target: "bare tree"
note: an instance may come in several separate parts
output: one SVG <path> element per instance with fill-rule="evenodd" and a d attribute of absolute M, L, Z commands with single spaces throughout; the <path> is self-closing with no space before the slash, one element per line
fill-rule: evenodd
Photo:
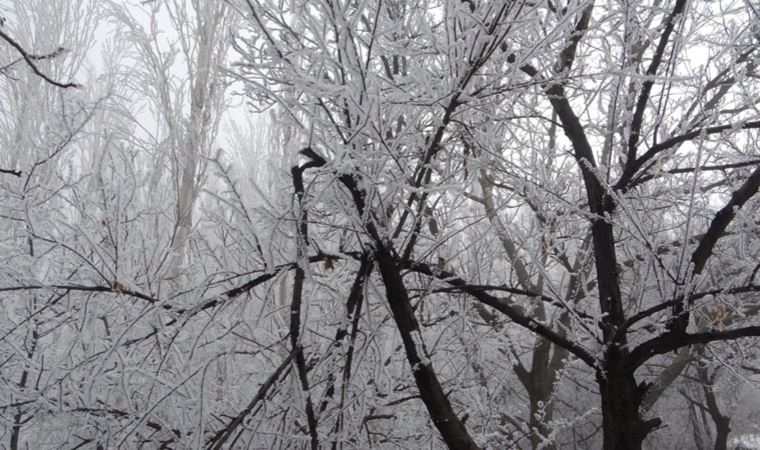
<path fill-rule="evenodd" d="M 691 439 L 705 448 L 724 444 L 743 424 L 724 386 L 737 379 L 750 391 L 758 332 L 758 203 L 757 8 L 731 0 L 703 3 L 642 1 L 624 3 L 424 0 L 272 2 L 263 0 L 201 1 L 107 2 L 107 15 L 99 16 L 101 3 L 40 3 L 47 15 L 22 8 L 1 30 L 21 47 L 0 46 L 9 63 L 3 83 L 2 143 L 0 189 L 0 293 L 6 306 L 0 324 L 0 414 L 3 437 L 14 448 L 45 446 L 187 448 L 597 448 L 673 447 L 689 433 L 657 432 L 663 425 L 700 424 Z M 267 115 L 271 130 L 239 134 L 234 151 L 213 150 L 229 93 Z M 103 72 L 76 89 L 61 89 L 45 80 L 85 79 L 83 54 L 98 23 L 114 32 L 103 38 Z M 61 46 L 73 51 L 39 60 Z"/>
<path fill-rule="evenodd" d="M 616 6 L 603 14 L 592 3 L 544 4 L 515 3 L 397 2 L 357 5 L 323 1 L 304 11 L 295 6 L 284 17 L 253 1 L 240 4 L 258 36 L 242 48 L 241 79 L 249 83 L 251 98 L 282 105 L 308 134 L 307 165 L 321 168 L 315 179 L 328 178 L 341 187 L 333 195 L 349 197 L 355 209 L 353 222 L 358 246 L 371 249 L 422 400 L 446 444 L 453 449 L 477 446 L 447 397 L 425 346 L 405 277 L 411 271 L 443 284 L 432 291 L 461 291 L 559 348 L 558 368 L 564 352 L 585 363 L 593 373 L 599 390 L 605 448 L 640 448 L 645 438 L 662 424 L 660 419 L 646 416 L 640 407 L 651 385 L 634 374 L 652 360 L 690 346 L 757 336 L 758 328 L 751 320 L 690 330 L 690 322 L 706 298 L 729 296 L 738 303 L 757 290 L 754 267 L 744 259 L 723 275 L 709 271 L 709 262 L 720 260 L 734 239 L 752 239 L 755 225 L 744 212 L 753 207 L 760 180 L 752 130 L 760 126 L 753 108 L 754 77 L 757 44 L 748 25 L 732 33 L 729 41 L 711 42 L 711 55 L 701 70 L 684 63 L 703 35 L 716 35 L 716 26 L 702 18 L 729 11 L 729 5 L 694 6 L 679 0 L 665 9 L 643 2 Z M 426 225 L 440 204 L 465 209 L 469 199 L 483 206 L 494 238 L 499 240 L 515 279 L 473 282 L 461 254 L 427 262 L 455 241 L 452 236 L 478 224 L 450 211 L 446 213 L 450 234 L 428 231 Z M 530 208 L 548 230 L 553 220 L 575 225 L 575 236 L 546 235 L 522 242 L 500 220 L 512 208 L 511 220 L 521 220 Z M 575 277 L 570 296 L 561 293 L 557 268 L 563 264 Z M 499 205 L 492 198 L 495 187 L 510 192 Z M 585 256 L 593 266 L 593 278 L 584 282 Z M 515 303 L 515 296 L 541 303 L 541 308 Z M 745 18 L 752 11 L 739 6 L 732 14 Z M 502 161 L 503 168 L 493 176 L 487 169 Z M 562 140 L 552 137 L 551 127 L 563 130 Z M 283 92 L 301 92 L 294 103 Z M 549 316 L 539 311 L 550 304 L 554 312 Z M 530 420 L 538 436 L 547 432 Z M 575 164 L 555 163 L 557 157 Z M 730 280 L 716 281 L 730 272 Z"/>

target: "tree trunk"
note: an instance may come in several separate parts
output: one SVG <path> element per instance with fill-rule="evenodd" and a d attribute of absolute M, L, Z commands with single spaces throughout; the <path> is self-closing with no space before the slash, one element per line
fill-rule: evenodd
<path fill-rule="evenodd" d="M 528 394 L 530 406 L 529 415 L 529 424 L 531 432 L 530 439 L 532 449 L 554 450 L 556 446 L 548 440 L 552 429 L 547 425 L 552 419 L 553 412 L 552 397 L 554 390 L 554 382 L 556 378 L 556 368 L 551 365 L 556 362 L 550 356 L 552 345 L 548 340 L 539 337 L 533 351 L 532 366 L 525 384 Z"/>
<path fill-rule="evenodd" d="M 557 448 L 553 442 L 547 440 L 551 432 L 551 428 L 546 424 L 552 419 L 552 407 L 549 403 L 551 400 L 551 395 L 553 391 L 549 390 L 539 390 L 534 394 L 529 391 L 530 413 L 529 424 L 531 431 L 530 440 L 532 449 L 553 450 Z"/>
<path fill-rule="evenodd" d="M 731 430 L 730 425 L 730 418 L 723 416 L 718 417 L 713 417 L 715 422 L 716 430 L 716 435 L 714 449 L 717 450 L 727 450 L 728 437 Z"/>
<path fill-rule="evenodd" d="M 712 375 L 708 374 L 707 368 L 698 364 L 697 369 L 698 376 L 701 382 L 706 401 L 706 408 L 714 423 L 716 431 L 716 435 L 714 445 L 714 450 L 727 450 L 728 437 L 731 430 L 730 423 L 730 417 L 723 414 L 720 409 L 713 388 L 717 374 L 717 369 Z M 700 346 L 698 350 L 700 354 L 704 356 L 704 346 Z"/>
<path fill-rule="evenodd" d="M 661 423 L 659 419 L 644 421 L 640 413 L 640 408 L 644 392 L 639 388 L 631 371 L 623 369 L 619 358 L 610 356 L 607 361 L 606 372 L 597 372 L 597 379 L 600 389 L 602 405 L 604 445 L 604 450 L 641 450 L 644 438 Z"/>

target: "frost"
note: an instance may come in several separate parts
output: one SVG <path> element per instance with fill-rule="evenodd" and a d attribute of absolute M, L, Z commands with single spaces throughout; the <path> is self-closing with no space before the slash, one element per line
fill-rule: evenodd
<path fill-rule="evenodd" d="M 431 362 L 427 356 L 427 350 L 426 350 L 422 336 L 419 330 L 415 330 L 410 333 L 411 340 L 412 339 L 416 355 L 419 359 L 419 364 L 425 366 L 429 366 Z M 416 366 L 412 368 L 414 371 L 419 370 L 419 367 Z"/>

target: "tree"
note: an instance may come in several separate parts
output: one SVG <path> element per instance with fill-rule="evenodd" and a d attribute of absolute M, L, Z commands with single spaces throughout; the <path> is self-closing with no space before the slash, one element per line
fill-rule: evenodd
<path fill-rule="evenodd" d="M 452 448 L 473 448 L 477 445 L 445 393 L 424 343 L 409 292 L 409 272 L 425 276 L 437 291 L 461 291 L 585 363 L 594 373 L 600 396 L 605 448 L 640 448 L 645 438 L 662 424 L 658 418 L 646 417 L 640 407 L 652 384 L 635 372 L 681 348 L 756 336 L 760 330 L 750 318 L 725 327 L 689 328 L 706 298 L 728 296 L 738 309 L 752 308 L 752 293 L 758 290 L 752 256 L 736 259 L 728 272 L 711 268 L 729 256 L 736 239 L 756 245 L 751 217 L 760 180 L 752 130 L 760 127 L 752 104 L 757 45 L 753 24 L 758 20 L 750 7 L 725 4 L 695 5 L 680 0 L 664 9 L 646 2 L 600 7 L 590 3 L 553 4 L 449 2 L 348 3 L 325 1 L 302 8 L 294 4 L 283 16 L 256 2 L 245 2 L 255 38 L 245 38 L 240 72 L 253 99 L 279 104 L 309 136 L 300 171 L 318 167 L 313 179 L 334 186 L 335 197 L 350 199 L 354 211 L 341 208 L 356 235 L 356 252 L 372 253 L 420 395 L 444 442 Z M 478 225 L 449 209 L 446 239 L 425 228 L 442 204 L 465 211 L 469 199 L 484 206 L 495 238 L 500 239 L 517 281 L 473 282 L 462 252 L 437 264 L 429 259 L 453 243 L 450 237 Z M 588 241 L 554 231 L 520 247 L 494 219 L 511 207 L 516 221 L 530 208 L 549 230 L 553 220 L 588 230 Z M 556 268 L 568 262 L 582 293 L 570 298 L 535 285 L 558 280 Z M 557 308 L 551 320 L 493 292 L 504 292 Z M 725 42 L 712 39 L 702 67 L 693 67 L 686 61 L 708 36 L 726 36 Z M 719 13 L 743 19 L 744 27 L 722 28 L 706 19 Z M 583 250 L 591 254 L 593 279 L 583 285 Z M 495 186 L 510 192 L 502 206 L 487 199 Z M 550 127 L 559 127 L 565 136 L 554 143 Z M 530 257 L 537 265 L 530 274 L 522 260 Z"/>
<path fill-rule="evenodd" d="M 182 31 L 180 38 L 190 81 L 167 74 L 175 48 L 165 49 L 159 36 L 140 34 L 137 26 L 113 39 L 103 38 L 99 64 L 104 72 L 73 91 L 51 81 L 93 74 L 86 61 L 88 51 L 94 44 L 94 31 L 109 19 L 130 19 L 118 8 L 106 11 L 101 2 L 61 2 L 16 2 L 12 14 L 15 20 L 10 31 L 23 44 L 10 49 L 23 54 L 32 75 L 12 63 L 5 67 L 5 115 L 3 164 L 17 168 L 17 180 L 4 180 L 2 188 L 4 269 L 2 290 L 7 308 L 2 327 L 4 370 L 3 436 L 9 435 L 10 448 L 57 444 L 108 446 L 137 434 L 134 442 L 154 441 L 137 430 L 143 420 L 154 434 L 166 430 L 156 421 L 143 417 L 138 392 L 154 392 L 162 377 L 153 378 L 153 386 L 139 376 L 114 389 L 126 375 L 119 368 L 114 374 L 114 360 L 129 361 L 124 367 L 143 368 L 159 358 L 161 364 L 173 364 L 164 348 L 138 345 L 155 336 L 155 324 L 161 324 L 159 313 L 179 309 L 179 305 L 155 305 L 181 273 L 195 197 L 200 189 L 195 178 L 201 158 L 208 156 L 217 120 L 214 111 L 224 90 L 215 73 L 227 40 L 213 34 L 224 33 L 225 6 L 202 1 L 203 13 L 211 11 L 209 25 L 200 19 L 200 38 L 190 40 L 196 29 L 187 22 L 200 18 L 180 9 L 174 17 Z M 153 142 L 150 127 L 141 128 L 140 106 L 153 100 L 165 100 L 153 111 L 173 129 Z M 165 372 L 167 377 L 185 378 L 182 366 Z M 190 109 L 187 120 L 180 100 L 187 94 Z M 171 174 L 161 170 L 166 160 L 175 162 Z M 150 53 L 151 37 L 155 37 L 156 53 Z M 181 213 L 173 213 L 171 206 L 178 203 Z M 146 88 L 153 88 L 156 96 L 145 95 Z"/>
<path fill-rule="evenodd" d="M 627 3 L 421 0 L 274 2 L 260 0 L 53 3 L 18 9 L 2 29 L 50 80 L 84 80 L 78 89 L 62 89 L 39 76 L 7 38 L 0 45 L 11 65 L 4 72 L 2 147 L 0 166 L 21 175 L 0 173 L 0 292 L 5 307 L 0 326 L 0 437 L 12 447 L 293 448 L 669 448 L 693 439 L 696 446 L 718 448 L 748 424 L 737 397 L 757 389 L 758 236 L 757 71 L 758 16 L 752 4 L 723 0 L 707 3 L 636 1 Z M 271 129 L 242 132 L 229 149 L 215 150 L 219 118 L 235 95 L 268 119 L 252 122 Z M 105 26 L 102 72 L 82 64 L 97 26 Z M 61 47 L 72 49 L 53 58 L 33 59 Z M 672 432 L 695 423 L 693 433 Z"/>
<path fill-rule="evenodd" d="M 123 30 L 123 39 L 134 44 L 135 60 L 142 72 L 134 77 L 137 82 L 144 82 L 147 89 L 141 101 L 147 101 L 158 117 L 160 125 L 155 131 L 158 135 L 152 136 L 159 148 L 157 164 L 171 164 L 176 193 L 175 223 L 172 238 L 174 290 L 180 289 L 182 267 L 185 263 L 188 240 L 194 225 L 193 212 L 204 180 L 203 159 L 209 158 L 223 108 L 225 84 L 220 71 L 227 53 L 229 41 L 226 37 L 232 19 L 223 1 L 203 1 L 179 2 L 150 2 L 140 13 L 118 2 L 111 4 L 111 14 Z M 170 22 L 172 34 L 163 39 L 157 28 L 160 22 Z M 182 64 L 178 69 L 175 61 L 178 55 Z M 141 20 L 149 22 L 148 28 L 141 25 Z"/>

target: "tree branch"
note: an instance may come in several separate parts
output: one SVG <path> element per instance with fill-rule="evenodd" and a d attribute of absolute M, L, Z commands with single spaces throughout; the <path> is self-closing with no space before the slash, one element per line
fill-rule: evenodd
<path fill-rule="evenodd" d="M 626 366 L 631 370 L 635 370 L 652 357 L 674 351 L 680 348 L 697 344 L 706 344 L 718 341 L 726 341 L 749 337 L 756 337 L 760 336 L 760 326 L 750 326 L 741 328 L 728 330 L 712 330 L 704 332 L 691 334 L 685 333 L 668 333 L 658 336 L 639 345 L 630 353 Z"/>
<path fill-rule="evenodd" d="M 290 337 L 292 350 L 295 354 L 295 364 L 302 392 L 305 396 L 305 410 L 310 438 L 311 450 L 319 450 L 319 444 L 318 423 L 313 404 L 308 377 L 305 357 L 301 340 L 301 317 L 303 288 L 305 280 L 304 263 L 308 261 L 306 254 L 309 240 L 308 231 L 307 212 L 304 199 L 305 191 L 303 180 L 303 172 L 309 168 L 320 164 L 313 160 L 301 166 L 294 166 L 291 170 L 296 200 L 296 248 L 297 258 L 290 310 Z"/>
<path fill-rule="evenodd" d="M 673 147 L 701 136 L 716 134 L 731 130 L 739 130 L 760 128 L 760 121 L 752 121 L 741 124 L 733 125 L 723 125 L 697 129 L 691 131 L 682 135 L 673 137 L 651 147 L 638 159 L 627 166 L 617 183 L 615 184 L 614 189 L 625 191 L 631 188 L 630 183 L 636 173 L 649 161 L 662 152 Z"/>
<path fill-rule="evenodd" d="M 36 57 L 36 55 L 31 55 L 17 42 L 3 31 L 0 28 L 0 37 L 13 47 L 18 51 L 35 74 L 50 84 L 60 88 L 76 88 L 80 86 L 75 83 L 62 83 L 54 80 L 46 75 L 38 69 L 34 61 L 34 60 L 45 59 L 47 58 Z M 55 52 L 51 53 L 52 57 L 56 56 L 64 50 L 60 48 Z"/>
<path fill-rule="evenodd" d="M 699 245 L 692 255 L 691 261 L 694 266 L 693 271 L 695 275 L 701 273 L 707 261 L 712 254 L 713 248 L 735 216 L 736 212 L 753 196 L 757 193 L 760 186 L 760 166 L 753 171 L 753 172 L 737 190 L 732 193 L 731 198 L 724 208 L 717 212 L 707 231 L 700 241 Z"/>
<path fill-rule="evenodd" d="M 23 174 L 21 173 L 23 172 L 15 170 L 1 169 L 0 167 L 0 174 L 9 174 L 14 176 L 19 177 Z"/>
<path fill-rule="evenodd" d="M 227 290 L 219 295 L 230 298 L 234 298 L 277 276 L 282 272 L 294 269 L 296 267 L 296 263 L 286 263 L 277 266 L 269 272 L 261 275 L 237 287 Z M 328 255 L 324 253 L 319 253 L 309 257 L 307 261 L 311 263 L 323 261 L 328 258 L 337 259 L 341 257 L 334 255 Z"/>
<path fill-rule="evenodd" d="M 725 289 L 726 288 L 717 288 L 692 294 L 686 299 L 690 302 L 703 298 L 709 295 L 729 294 L 736 294 L 752 292 L 760 292 L 760 285 L 751 284 L 743 286 Z M 658 312 L 668 309 L 682 300 L 678 299 L 660 303 L 644 310 L 642 310 L 630 317 L 624 324 L 623 329 L 628 329 L 634 324 Z"/>
<path fill-rule="evenodd" d="M 387 300 L 404 345 L 406 355 L 422 400 L 426 407 L 433 423 L 450 449 L 475 450 L 479 448 L 468 432 L 463 422 L 456 414 L 441 385 L 428 354 L 405 286 L 400 271 L 393 257 L 385 246 L 378 244 L 375 252 L 377 265 L 385 287 Z"/>
<path fill-rule="evenodd" d="M 661 63 L 670 37 L 675 27 L 676 17 L 683 13 L 687 4 L 687 0 L 678 0 L 669 15 L 664 19 L 663 24 L 664 25 L 659 42 L 652 60 L 646 73 L 648 79 L 644 82 L 638 98 L 633 118 L 631 123 L 626 166 L 633 165 L 636 160 L 636 151 L 640 137 L 640 133 L 643 122 L 643 118 L 644 114 L 651 90 L 654 84 L 654 78 Z"/>
<path fill-rule="evenodd" d="M 558 72 L 562 72 L 570 70 L 575 59 L 577 48 L 583 36 L 589 25 L 594 5 L 594 1 L 592 0 L 584 9 L 573 31 L 570 36 L 570 43 L 564 48 L 560 54 L 558 64 L 557 63 Z"/>
<path fill-rule="evenodd" d="M 597 165 L 592 148 L 580 119 L 575 113 L 565 94 L 563 84 L 537 80 L 544 86 L 544 92 L 560 120 L 563 131 L 572 145 L 575 159 L 583 178 L 589 210 L 594 216 L 591 221 L 593 249 L 599 290 L 599 304 L 603 315 L 602 330 L 606 341 L 613 339 L 624 339 L 624 336 L 613 332 L 613 330 L 619 328 L 625 320 L 620 285 L 613 227 L 607 218 L 615 209 L 615 203 L 596 173 Z M 521 70 L 535 79 L 538 78 L 538 71 L 528 64 L 520 66 Z"/>
<path fill-rule="evenodd" d="M 484 291 L 476 288 L 470 288 L 464 280 L 449 272 L 433 270 L 430 266 L 419 262 L 409 262 L 407 269 L 437 278 L 459 288 L 482 303 L 495 309 L 507 316 L 514 322 L 530 331 L 543 337 L 560 347 L 568 350 L 592 368 L 596 368 L 598 363 L 595 357 L 584 347 L 531 318 L 527 317 L 519 307 L 506 299 L 495 297 Z"/>
<path fill-rule="evenodd" d="M 487 285 L 468 284 L 464 285 L 452 286 L 435 289 L 435 292 L 445 292 L 458 291 L 468 293 L 471 291 L 499 291 L 522 296 L 538 299 L 555 307 L 567 310 L 566 304 L 559 300 L 546 295 L 517 288 L 513 288 L 505 285 Z M 585 313 L 573 311 L 572 314 L 585 319 L 592 319 L 592 317 Z"/>
<path fill-rule="evenodd" d="M 154 304 L 160 304 L 161 300 L 139 292 L 128 289 L 124 289 L 120 283 L 114 283 L 114 286 L 95 286 L 73 285 L 63 285 L 59 284 L 51 285 L 35 285 L 4 287 L 0 287 L 0 292 L 7 292 L 33 290 L 61 290 L 85 292 L 102 292 L 117 293 L 144 300 Z M 160 306 L 168 311 L 174 308 L 171 305 L 163 304 Z"/>
<path fill-rule="evenodd" d="M 700 172 L 719 171 L 755 166 L 756 165 L 760 165 L 760 159 L 758 159 L 740 162 L 715 165 L 708 165 L 697 167 L 674 168 L 664 171 L 668 174 L 676 174 L 691 173 L 699 170 Z M 627 189 L 630 189 L 658 177 L 663 175 L 645 175 L 643 174 L 630 182 Z"/>
<path fill-rule="evenodd" d="M 265 381 L 259 388 L 253 398 L 246 407 L 223 428 L 220 430 L 207 442 L 206 447 L 211 450 L 219 450 L 230 437 L 235 430 L 241 425 L 246 418 L 254 409 L 258 403 L 262 401 L 272 387 L 291 362 L 296 355 L 296 351 L 292 351 L 289 355 Z"/>
<path fill-rule="evenodd" d="M 434 425 L 439 431 L 444 442 L 451 448 L 466 450 L 475 450 L 479 448 L 468 432 L 462 420 L 457 416 L 440 383 L 427 353 L 413 309 L 390 244 L 386 244 L 371 219 L 363 224 L 375 248 L 375 258 L 386 292 L 386 299 L 404 345 L 406 356 L 422 400 Z M 366 192 L 362 189 L 361 174 L 338 174 L 338 179 L 349 192 L 359 216 L 363 216 L 367 207 Z M 316 167 L 324 166 L 328 161 L 308 147 L 300 153 L 310 158 Z"/>

